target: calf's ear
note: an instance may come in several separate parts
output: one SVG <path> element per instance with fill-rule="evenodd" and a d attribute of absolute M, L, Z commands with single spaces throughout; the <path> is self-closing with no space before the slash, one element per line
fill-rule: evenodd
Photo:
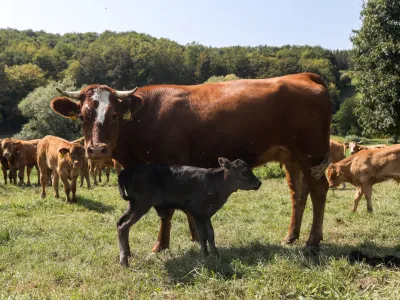
<path fill-rule="evenodd" d="M 225 158 L 221 157 L 219 158 L 218 159 L 219 165 L 223 168 L 230 169 L 232 166 L 232 162 L 229 160 Z"/>
<path fill-rule="evenodd" d="M 65 97 L 57 97 L 51 101 L 50 105 L 53 111 L 61 115 L 61 116 L 75 120 L 77 116 L 80 112 L 80 108 L 79 104 L 76 103 Z"/>
<path fill-rule="evenodd" d="M 61 157 L 62 157 L 67 153 L 69 153 L 69 148 L 62 147 L 64 148 L 60 148 L 59 151 Z"/>

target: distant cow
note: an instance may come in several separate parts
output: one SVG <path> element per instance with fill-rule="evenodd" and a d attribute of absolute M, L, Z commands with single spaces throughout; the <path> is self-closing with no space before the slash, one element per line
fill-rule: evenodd
<path fill-rule="evenodd" d="M 128 266 L 128 256 L 130 256 L 129 237 L 129 229 L 134 224 L 154 206 L 160 218 L 165 216 L 170 209 L 180 209 L 188 212 L 194 217 L 203 256 L 208 255 L 207 240 L 213 254 L 218 255 L 214 240 L 214 233 L 210 218 L 224 205 L 230 195 L 239 189 L 246 190 L 258 190 L 262 183 L 255 177 L 247 163 L 239 159 L 232 162 L 224 158 L 218 158 L 221 168 L 207 169 L 185 166 L 175 166 L 139 165 L 130 169 L 122 170 L 118 179 L 120 193 L 124 200 L 129 200 L 129 206 L 127 210 L 117 223 L 120 252 L 120 263 L 124 266 Z"/>
<path fill-rule="evenodd" d="M 85 160 L 85 150 L 83 146 L 77 143 L 72 143 L 58 137 L 52 136 L 46 136 L 39 142 L 38 147 L 37 162 L 40 169 L 40 180 L 42 187 L 42 197 L 46 197 L 46 192 L 47 170 L 48 168 L 53 170 L 53 180 L 54 196 L 58 198 L 59 197 L 58 186 L 60 177 L 63 184 L 67 199 L 67 202 L 76 202 L 76 184 L 77 178 L 81 172 L 81 168 Z M 70 198 L 70 193 L 72 190 L 72 198 Z M 69 178 L 71 181 L 71 186 L 68 180 Z"/>
<path fill-rule="evenodd" d="M 3 155 L 7 160 L 10 168 L 10 172 L 15 176 L 18 169 L 19 184 L 24 184 L 24 174 L 25 166 L 27 169 L 27 184 L 30 184 L 30 174 L 33 167 L 35 167 L 39 173 L 36 160 L 37 150 L 37 145 L 40 139 L 32 140 L 27 141 L 7 138 L 2 141 Z M 39 184 L 39 177 L 38 182 Z"/>
<path fill-rule="evenodd" d="M 4 183 L 7 184 L 7 180 L 8 178 L 11 184 L 13 180 L 14 185 L 15 183 L 16 185 L 16 176 L 13 176 L 12 172 L 8 170 L 10 170 L 10 168 L 8 162 L 8 161 L 3 155 L 3 150 L 1 144 L 2 144 L 2 140 L 0 140 L 0 166 L 2 170 L 4 178 Z"/>
<path fill-rule="evenodd" d="M 89 170 L 95 185 L 97 185 L 97 176 L 100 183 L 102 181 L 101 176 L 103 169 L 106 169 L 106 174 L 107 182 L 109 182 L 110 170 L 111 168 L 115 168 L 117 176 L 118 175 L 119 175 L 121 171 L 122 167 L 117 161 L 113 159 L 93 160 L 89 159 Z"/>
<path fill-rule="evenodd" d="M 344 143 L 332 140 L 330 140 L 330 160 L 332 163 L 336 163 L 340 161 L 345 158 L 346 158 L 346 144 Z M 345 188 L 345 183 L 342 183 L 342 188 Z"/>
<path fill-rule="evenodd" d="M 84 161 L 80 170 L 80 187 L 83 187 L 84 180 L 86 180 L 87 186 L 87 188 L 91 188 L 89 172 L 89 166 L 88 159 L 85 157 Z M 71 141 L 71 143 L 78 143 L 83 145 L 84 143 L 84 139 L 82 136 L 81 138 Z"/>
<path fill-rule="evenodd" d="M 387 147 L 388 146 L 384 144 L 370 145 L 368 146 L 364 145 L 360 145 L 360 143 L 355 142 L 351 142 L 350 141 L 349 146 L 350 155 L 352 155 L 362 150 L 367 149 L 379 149 Z"/>
<path fill-rule="evenodd" d="M 367 208 L 368 212 L 372 212 L 372 201 L 371 203 L 372 187 L 374 184 L 393 179 L 400 183 L 400 145 L 388 147 L 380 149 L 363 150 L 335 164 L 332 164 L 328 167 L 327 172 L 328 180 L 331 187 L 336 187 L 342 182 L 348 182 L 357 187 L 354 199 L 354 206 L 352 210 L 354 213 L 357 209 L 358 204 L 364 193 L 367 200 Z"/>

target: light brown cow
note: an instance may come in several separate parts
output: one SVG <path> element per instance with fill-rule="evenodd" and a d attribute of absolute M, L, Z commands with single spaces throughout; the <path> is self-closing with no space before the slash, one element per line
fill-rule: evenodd
<path fill-rule="evenodd" d="M 97 160 L 93 160 L 89 159 L 89 170 L 95 185 L 97 185 L 97 175 L 98 177 L 98 182 L 101 182 L 101 175 L 103 170 L 106 169 L 106 173 L 107 181 L 108 183 L 109 181 L 110 172 L 111 168 L 115 168 L 117 176 L 119 175 L 122 168 L 121 164 L 119 164 L 116 160 L 112 159 Z"/>
<path fill-rule="evenodd" d="M 372 212 L 372 201 L 371 203 L 372 187 L 374 184 L 383 182 L 392 179 L 400 182 L 400 145 L 394 145 L 396 146 L 387 147 L 380 149 L 363 150 L 335 164 L 331 164 L 327 170 L 328 181 L 331 187 L 336 187 L 342 182 L 348 182 L 357 187 L 354 199 L 354 205 L 352 211 L 355 212 L 361 197 L 365 194 L 367 201 L 367 208 L 368 212 Z"/>
<path fill-rule="evenodd" d="M 81 168 L 80 177 L 80 187 L 83 187 L 84 180 L 86 180 L 88 190 L 89 188 L 90 190 L 91 186 L 89 172 L 89 165 L 88 160 L 85 156 L 84 162 Z M 70 143 L 78 143 L 84 145 L 84 137 L 82 137 L 80 138 L 75 140 Z"/>
<path fill-rule="evenodd" d="M 76 182 L 81 170 L 80 170 L 85 160 L 85 150 L 83 146 L 78 143 L 72 143 L 58 137 L 52 136 L 46 136 L 38 144 L 37 160 L 40 170 L 40 180 L 42 187 L 42 197 L 46 196 L 47 169 L 49 168 L 53 170 L 53 181 L 54 195 L 57 199 L 59 196 L 58 187 L 60 177 L 63 184 L 65 193 L 67 198 L 67 202 L 76 202 Z M 68 179 L 72 180 L 70 185 Z M 70 199 L 70 192 L 72 192 L 72 196 Z"/>
<path fill-rule="evenodd" d="M 2 140 L 0 140 L 0 166 L 2 170 L 4 179 L 4 184 L 7 184 L 7 180 L 8 178 L 11 184 L 13 182 L 15 185 L 16 183 L 16 176 L 13 176 L 12 171 L 11 173 L 10 168 L 8 162 L 8 161 L 3 155 L 3 150 L 1 144 L 2 144 Z M 14 175 L 16 175 L 15 172 Z"/>
<path fill-rule="evenodd" d="M 350 141 L 349 146 L 350 155 L 352 155 L 362 150 L 367 149 L 379 149 L 387 147 L 388 146 L 384 144 L 370 145 L 368 146 L 364 145 L 360 145 L 360 143 L 355 142 L 351 142 Z"/>
<path fill-rule="evenodd" d="M 37 150 L 37 146 L 40 139 L 26 141 L 15 139 L 7 138 L 2 141 L 3 155 L 7 160 L 12 174 L 14 177 L 18 169 L 19 184 L 22 185 L 24 182 L 24 174 L 25 166 L 27 169 L 27 184 L 30 185 L 30 174 L 33 167 L 35 167 L 39 173 L 36 161 Z M 38 182 L 39 184 L 39 177 Z"/>
<path fill-rule="evenodd" d="M 336 163 L 340 161 L 345 158 L 346 158 L 346 144 L 341 142 L 335 141 L 331 139 L 330 142 L 330 159 L 331 163 Z M 345 183 L 342 183 L 342 189 L 344 189 L 346 187 Z"/>

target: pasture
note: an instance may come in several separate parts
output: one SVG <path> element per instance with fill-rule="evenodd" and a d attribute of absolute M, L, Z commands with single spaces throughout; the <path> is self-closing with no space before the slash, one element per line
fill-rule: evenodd
<path fill-rule="evenodd" d="M 353 250 L 358 249 L 370 255 L 400 255 L 399 241 L 400 221 L 400 189 L 395 182 L 387 182 L 374 187 L 373 200 L 374 214 L 367 214 L 365 199 L 361 201 L 357 214 L 350 213 L 355 188 L 348 185 L 346 190 L 329 191 L 324 224 L 324 238 L 319 254 L 310 253 L 304 246 L 310 230 L 312 209 L 309 197 L 305 213 L 300 240 L 291 246 L 281 246 L 280 241 L 287 231 L 291 207 L 286 182 L 284 178 L 264 180 L 261 189 L 256 192 L 239 192 L 232 195 L 225 206 L 212 218 L 216 236 L 216 243 L 222 257 L 201 259 L 198 244 L 190 242 L 186 218 L 182 212 L 175 212 L 172 225 L 171 249 L 155 254 L 150 251 L 157 237 L 160 222 L 153 209 L 131 229 L 130 240 L 132 255 L 129 269 L 120 267 L 117 240 L 116 222 L 126 208 L 127 203 L 119 197 L 116 186 L 116 176 L 112 173 L 111 182 L 90 189 L 78 188 L 78 204 L 67 204 L 64 200 L 64 192 L 60 192 L 61 199 L 55 199 L 49 186 L 47 199 L 40 199 L 40 188 L 36 186 L 22 188 L 10 185 L 5 186 L 0 178 L 0 298 L 103 299 L 253 299 L 363 298 L 400 298 L 400 271 L 382 266 L 372 267 L 364 263 L 349 263 L 347 256 Z"/>

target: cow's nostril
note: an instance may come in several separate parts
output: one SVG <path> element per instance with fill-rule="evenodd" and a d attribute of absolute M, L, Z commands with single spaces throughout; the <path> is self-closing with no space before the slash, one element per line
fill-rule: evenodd
<path fill-rule="evenodd" d="M 107 149 L 105 146 L 103 149 L 102 147 L 101 154 L 106 154 L 107 153 Z"/>
<path fill-rule="evenodd" d="M 92 147 L 88 147 L 87 150 L 88 154 L 93 154 L 94 152 Z"/>

